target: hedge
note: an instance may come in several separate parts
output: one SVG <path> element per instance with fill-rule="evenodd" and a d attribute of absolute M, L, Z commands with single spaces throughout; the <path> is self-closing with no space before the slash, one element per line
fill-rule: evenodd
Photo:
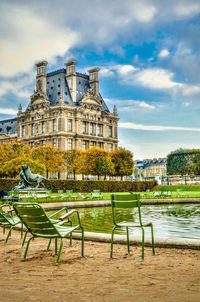
<path fill-rule="evenodd" d="M 127 191 L 142 192 L 147 190 L 147 189 L 151 190 L 155 186 L 156 182 L 154 181 L 112 181 L 108 180 L 103 181 L 95 180 L 97 181 L 83 180 L 44 180 L 45 187 L 53 192 L 57 192 L 57 190 L 72 190 L 75 192 L 85 192 L 89 193 L 95 189 L 100 189 L 101 192 L 129 192 Z M 5 179 L 0 179 L 0 190 L 11 191 L 19 182 L 19 180 L 13 179 L 3 178 Z"/>
<path fill-rule="evenodd" d="M 195 192 L 199 192 L 200 190 L 200 186 L 198 185 L 193 185 L 187 184 L 189 185 L 185 184 L 187 185 L 160 185 L 155 188 L 155 190 L 160 191 L 171 191 L 175 192 L 178 190 L 176 189 L 181 189 L 183 191 Z"/>

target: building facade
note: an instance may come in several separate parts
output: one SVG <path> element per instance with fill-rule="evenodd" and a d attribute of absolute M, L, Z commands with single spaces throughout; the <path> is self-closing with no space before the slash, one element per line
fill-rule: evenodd
<path fill-rule="evenodd" d="M 118 149 L 118 117 L 115 105 L 111 114 L 99 91 L 99 86 L 98 73 L 100 69 L 97 67 L 90 69 L 88 75 L 76 72 L 76 61 L 74 60 L 65 64 L 67 67 L 53 72 L 46 73 L 46 68 L 47 62 L 43 61 L 36 64 L 37 69 L 36 80 L 36 88 L 25 111 L 22 111 L 21 105 L 19 105 L 17 117 L 14 119 L 0 121 L 0 142 L 14 141 L 26 143 L 33 147 L 44 145 L 51 145 L 59 148 L 63 151 L 73 149 L 81 149 L 85 150 L 93 146 L 97 146 L 106 150 L 112 151 Z"/>
<path fill-rule="evenodd" d="M 140 179 L 140 180 L 144 179 L 160 177 L 166 176 L 166 172 L 167 168 L 166 163 L 167 165 L 167 159 L 165 158 L 157 158 L 159 159 L 153 158 L 155 159 L 151 159 L 137 160 L 135 162 L 135 174 L 134 172 L 135 179 Z"/>

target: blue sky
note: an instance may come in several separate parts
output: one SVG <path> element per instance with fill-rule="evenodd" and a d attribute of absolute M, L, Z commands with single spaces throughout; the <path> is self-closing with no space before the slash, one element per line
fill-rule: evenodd
<path fill-rule="evenodd" d="M 100 66 L 100 91 L 111 111 L 116 104 L 119 116 L 119 145 L 131 150 L 134 154 L 134 159 L 165 157 L 169 152 L 179 148 L 200 148 L 200 0 L 126 0 L 122 1 L 116 0 L 77 0 L 71 1 L 65 0 L 51 1 L 1 0 L 0 11 L 0 120 L 15 117 L 19 103 L 25 109 L 35 86 L 35 63 L 44 59 L 48 61 L 47 72 L 64 67 L 64 63 L 73 58 L 78 61 L 77 71 L 86 72 L 91 66 Z"/>

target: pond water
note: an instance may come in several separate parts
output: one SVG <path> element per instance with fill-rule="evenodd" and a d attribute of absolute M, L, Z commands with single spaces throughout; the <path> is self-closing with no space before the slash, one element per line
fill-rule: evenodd
<path fill-rule="evenodd" d="M 169 238 L 181 238 L 200 239 L 200 204 L 188 204 L 180 205 L 182 204 L 174 205 L 144 205 L 141 207 L 143 224 L 148 222 L 152 222 L 154 227 L 154 233 L 156 237 Z M 84 208 L 78 209 L 83 227 L 86 232 L 111 233 L 113 225 L 112 218 L 112 211 L 110 207 L 99 207 L 95 208 Z M 138 222 L 138 214 L 137 209 L 118 209 L 119 212 L 117 213 L 122 221 L 126 221 L 128 220 Z M 130 234 L 140 235 L 142 230 L 135 228 L 130 228 Z M 116 233 L 121 234 L 125 234 L 126 230 L 121 228 L 121 229 L 116 230 Z M 150 237 L 150 228 L 145 228 L 145 236 Z"/>

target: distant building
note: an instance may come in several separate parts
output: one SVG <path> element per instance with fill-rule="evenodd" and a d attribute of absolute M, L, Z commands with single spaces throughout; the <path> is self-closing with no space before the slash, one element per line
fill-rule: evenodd
<path fill-rule="evenodd" d="M 135 178 L 141 179 L 145 179 L 150 177 L 165 176 L 166 176 L 166 163 L 167 159 L 165 158 L 157 158 L 159 159 L 153 158 L 155 159 L 151 159 L 137 160 L 135 162 Z"/>
<path fill-rule="evenodd" d="M 167 159 L 165 158 L 157 158 L 159 159 L 153 158 L 155 159 L 147 159 L 143 160 L 144 170 L 143 168 L 143 173 L 144 177 L 150 177 L 161 176 L 165 176 L 166 174 L 166 165 Z"/>

